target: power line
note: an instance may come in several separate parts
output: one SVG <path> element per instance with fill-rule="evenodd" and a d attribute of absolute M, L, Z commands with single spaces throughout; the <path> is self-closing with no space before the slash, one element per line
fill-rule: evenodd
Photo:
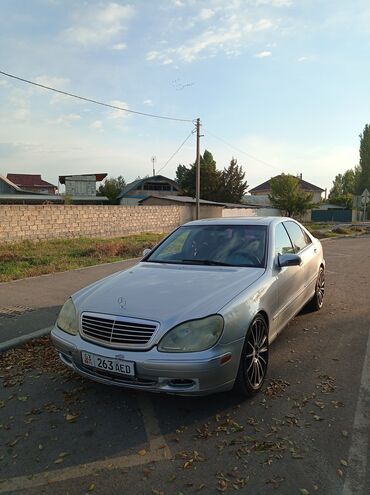
<path fill-rule="evenodd" d="M 194 133 L 196 131 L 192 130 L 190 133 L 182 143 L 179 147 L 171 156 L 166 162 L 158 171 L 157 173 L 158 173 L 164 169 L 172 159 L 181 149 L 188 140 Z"/>
<path fill-rule="evenodd" d="M 184 119 L 165 116 L 136 111 L 121 107 L 109 104 L 85 97 L 64 91 L 51 87 L 10 74 L 0 70 L 0 74 L 17 80 L 23 82 L 48 90 L 71 97 L 95 104 L 129 113 L 140 115 L 148 117 L 157 118 L 167 120 L 183 122 L 193 122 L 193 119 Z"/>
<path fill-rule="evenodd" d="M 213 137 L 220 141 L 239 152 L 265 165 L 281 172 L 281 170 L 265 161 L 258 158 L 244 151 L 221 138 L 208 131 L 205 131 Z"/>

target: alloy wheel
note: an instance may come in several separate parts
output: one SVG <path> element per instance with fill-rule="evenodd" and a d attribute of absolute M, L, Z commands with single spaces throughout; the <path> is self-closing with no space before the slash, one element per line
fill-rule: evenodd
<path fill-rule="evenodd" d="M 265 377 L 267 369 L 268 355 L 267 326 L 263 318 L 258 316 L 253 322 L 248 333 L 247 339 L 246 356 L 245 354 L 246 361 L 245 370 L 249 384 L 254 389 L 259 389 Z"/>

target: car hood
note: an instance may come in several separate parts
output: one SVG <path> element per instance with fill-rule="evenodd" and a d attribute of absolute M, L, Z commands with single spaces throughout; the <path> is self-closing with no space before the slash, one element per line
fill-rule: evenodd
<path fill-rule="evenodd" d="M 257 280 L 265 271 L 260 268 L 200 266 L 161 264 L 143 262 L 130 269 L 115 274 L 101 280 L 85 288 L 74 294 L 73 299 L 77 309 L 80 313 L 84 311 L 146 319 L 160 322 L 162 327 L 171 327 L 180 322 L 216 313 L 227 303 Z"/>

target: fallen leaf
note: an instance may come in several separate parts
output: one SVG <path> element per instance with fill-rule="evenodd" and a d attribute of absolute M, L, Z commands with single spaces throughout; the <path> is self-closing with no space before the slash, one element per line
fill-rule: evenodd
<path fill-rule="evenodd" d="M 137 452 L 139 454 L 137 455 L 144 456 L 145 456 L 147 452 L 146 453 L 146 449 L 142 449 Z"/>
<path fill-rule="evenodd" d="M 65 416 L 66 421 L 70 422 L 74 422 L 79 416 L 81 414 L 77 413 L 67 413 Z"/>
<path fill-rule="evenodd" d="M 91 483 L 88 488 L 88 490 L 87 488 L 88 492 L 90 492 L 94 490 L 95 488 L 95 484 L 93 483 Z"/>
<path fill-rule="evenodd" d="M 348 464 L 346 460 L 342 459 L 341 459 L 340 463 L 342 464 L 340 465 L 347 466 L 348 466 Z"/>
<path fill-rule="evenodd" d="M 341 431 L 343 437 L 348 437 L 348 431 L 344 430 L 342 430 L 342 433 Z"/>
<path fill-rule="evenodd" d="M 54 461 L 55 464 L 59 464 L 63 462 L 64 462 L 64 458 L 59 458 Z"/>
<path fill-rule="evenodd" d="M 307 490 L 303 488 L 301 489 L 300 490 L 301 495 L 309 495 L 309 494 L 308 490 Z"/>

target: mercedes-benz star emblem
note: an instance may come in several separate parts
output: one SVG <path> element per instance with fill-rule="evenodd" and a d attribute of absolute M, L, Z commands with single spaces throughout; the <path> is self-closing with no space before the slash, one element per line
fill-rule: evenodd
<path fill-rule="evenodd" d="M 126 301 L 123 297 L 119 297 L 118 300 L 117 299 L 119 305 L 121 309 L 124 309 L 126 306 Z"/>

